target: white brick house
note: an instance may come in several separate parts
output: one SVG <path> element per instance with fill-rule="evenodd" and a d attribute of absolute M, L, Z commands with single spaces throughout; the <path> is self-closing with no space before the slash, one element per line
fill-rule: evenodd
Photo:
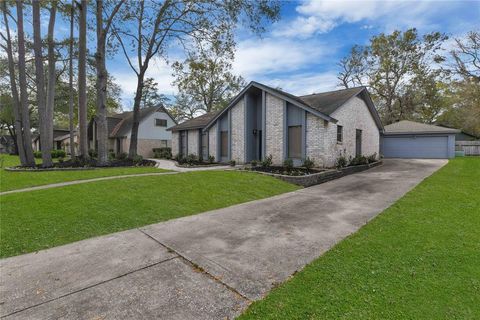
<path fill-rule="evenodd" d="M 315 161 L 317 166 L 332 167 L 339 156 L 354 157 L 358 155 L 368 156 L 374 154 L 379 155 L 380 135 L 383 129 L 380 119 L 366 88 L 360 87 L 303 96 L 297 96 L 251 81 L 232 101 L 225 109 L 219 112 L 209 113 L 170 128 L 172 132 L 172 154 L 179 155 L 195 154 L 204 157 L 213 156 L 217 161 L 224 162 L 234 160 L 238 163 L 247 163 L 253 160 L 261 160 L 271 155 L 274 164 L 281 165 L 285 159 L 292 159 L 296 165 L 300 165 L 307 157 Z"/>

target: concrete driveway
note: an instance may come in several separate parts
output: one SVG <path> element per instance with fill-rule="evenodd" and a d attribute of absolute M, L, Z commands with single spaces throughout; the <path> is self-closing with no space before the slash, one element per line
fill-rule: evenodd
<path fill-rule="evenodd" d="M 383 166 L 316 186 L 278 196 L 132 230 L 87 240 L 31 254 L 1 260 L 0 300 L 1 315 L 9 319 L 48 319 L 57 318 L 80 319 L 150 318 L 175 319 L 216 319 L 233 318 L 244 310 L 251 301 L 261 298 L 275 285 L 282 282 L 344 238 L 355 231 L 402 196 L 425 178 L 448 162 L 444 160 L 386 160 Z"/>

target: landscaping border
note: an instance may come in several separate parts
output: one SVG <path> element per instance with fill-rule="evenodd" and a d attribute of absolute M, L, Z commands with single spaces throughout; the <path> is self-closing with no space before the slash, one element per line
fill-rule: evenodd
<path fill-rule="evenodd" d="M 304 187 L 308 187 L 319 184 L 339 178 L 348 175 L 359 172 L 364 171 L 377 166 L 381 165 L 383 163 L 381 160 L 370 164 L 351 166 L 339 169 L 332 169 L 321 172 L 308 175 L 300 176 L 293 176 L 263 172 L 259 171 L 251 171 L 262 174 L 269 175 L 290 183 Z"/>

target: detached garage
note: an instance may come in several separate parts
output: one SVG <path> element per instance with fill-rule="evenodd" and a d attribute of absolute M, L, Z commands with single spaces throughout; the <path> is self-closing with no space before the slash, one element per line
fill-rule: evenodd
<path fill-rule="evenodd" d="M 381 138 L 381 153 L 386 158 L 453 158 L 455 155 L 455 135 L 459 130 L 442 127 L 409 121 L 404 120 L 384 127 L 384 131 Z"/>

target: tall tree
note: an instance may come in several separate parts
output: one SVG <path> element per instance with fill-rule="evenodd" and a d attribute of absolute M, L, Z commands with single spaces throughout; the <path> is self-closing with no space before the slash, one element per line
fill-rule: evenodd
<path fill-rule="evenodd" d="M 40 1 L 32 1 L 32 10 L 34 42 L 35 72 L 36 94 L 36 99 L 39 117 L 40 148 L 42 152 L 42 166 L 49 167 L 53 165 L 51 153 L 53 142 L 49 140 L 49 136 L 47 132 L 48 128 L 47 125 L 48 117 L 46 109 L 45 81 L 44 66 L 42 48 L 41 28 L 40 21 Z"/>
<path fill-rule="evenodd" d="M 249 27 L 258 32 L 264 29 L 262 22 L 264 18 L 271 20 L 277 18 L 279 13 L 279 3 L 267 0 L 256 1 L 242 0 L 234 0 L 226 2 L 221 0 L 191 1 L 174 1 L 170 0 L 160 1 L 141 1 L 126 7 L 121 20 L 127 22 L 122 29 L 117 25 L 115 29 L 116 36 L 128 63 L 137 76 L 137 86 L 134 99 L 133 120 L 129 151 L 129 158 L 134 157 L 137 153 L 139 114 L 143 92 L 145 76 L 152 58 L 158 55 L 166 59 L 168 45 L 175 42 L 186 47 L 196 43 L 213 43 L 221 41 L 230 43 L 227 47 L 233 46 L 232 31 L 240 17 L 247 22 Z M 125 43 L 129 43 L 132 50 L 127 49 Z M 131 57 L 132 51 L 135 53 L 135 59 Z"/>
<path fill-rule="evenodd" d="M 55 100 L 55 92 L 57 76 L 56 67 L 56 59 L 54 33 L 57 9 L 57 1 L 51 1 L 49 11 L 50 14 L 48 26 L 47 41 L 47 53 L 48 69 L 47 80 L 46 103 L 46 118 L 45 129 L 49 143 L 47 152 L 50 154 L 50 162 L 51 160 L 51 151 L 53 148 L 53 120 Z M 52 166 L 51 162 L 45 165 L 43 166 Z M 43 158 L 43 151 L 42 153 L 42 160 Z"/>
<path fill-rule="evenodd" d="M 184 63 L 177 62 L 173 64 L 175 83 L 182 94 L 191 96 L 192 102 L 196 105 L 198 110 L 205 112 L 209 112 L 223 109 L 231 98 L 238 93 L 245 84 L 244 79 L 231 73 L 233 53 L 229 53 L 228 48 L 223 48 L 217 44 L 205 50 L 201 50 L 197 53 L 191 53 Z"/>
<path fill-rule="evenodd" d="M 20 98 L 19 97 L 20 105 L 20 109 L 22 120 L 23 144 L 25 155 L 25 166 L 35 167 L 35 160 L 33 154 L 32 140 L 31 135 L 30 118 L 28 106 L 27 80 L 26 69 L 25 46 L 25 39 L 23 19 L 23 2 L 20 0 L 16 0 L 17 22 L 18 59 Z"/>
<path fill-rule="evenodd" d="M 70 156 L 75 158 L 75 153 L 74 122 L 74 99 L 73 76 L 74 71 L 73 68 L 73 64 L 74 54 L 73 50 L 74 40 L 74 24 L 75 4 L 75 0 L 73 0 L 70 9 L 70 22 L 69 45 L 69 133 Z"/>
<path fill-rule="evenodd" d="M 456 47 L 450 52 L 455 61 L 455 69 L 456 73 L 467 80 L 470 80 L 475 82 L 480 83 L 480 31 L 471 31 L 466 35 L 465 39 L 457 38 L 455 40 Z"/>
<path fill-rule="evenodd" d="M 403 32 L 395 31 L 390 34 L 382 34 L 372 37 L 368 46 L 356 46 L 348 57 L 341 60 L 340 65 L 343 69 L 339 75 L 342 85 L 346 87 L 353 85 L 367 85 L 371 90 L 384 122 L 388 124 L 399 120 L 411 118 L 420 102 L 411 96 L 412 86 L 417 80 L 429 84 L 428 78 L 437 77 L 441 71 L 437 68 L 432 68 L 433 63 L 443 62 L 443 58 L 437 52 L 447 37 L 441 33 L 435 32 L 420 37 L 416 29 L 410 29 Z"/>
<path fill-rule="evenodd" d="M 87 25 L 87 0 L 81 0 L 79 7 L 79 39 L 78 62 L 78 111 L 79 133 L 79 153 L 84 158 L 89 158 L 88 149 L 88 141 L 87 128 L 88 124 L 87 113 L 86 70 L 87 50 L 86 42 L 87 32 L 86 23 Z"/>
<path fill-rule="evenodd" d="M 107 72 L 105 59 L 106 51 L 107 37 L 114 18 L 125 1 L 125 0 L 118 1 L 111 12 L 104 19 L 104 7 L 107 2 L 100 0 L 96 0 L 96 22 L 97 46 L 95 56 L 97 75 L 97 82 L 96 86 L 97 96 L 97 110 L 95 120 L 97 125 L 98 155 L 97 165 L 101 166 L 107 164 L 108 160 L 108 149 L 107 145 L 108 141 L 107 116 L 107 108 L 106 104 L 107 96 Z"/>
<path fill-rule="evenodd" d="M 28 166 L 24 141 L 22 117 L 21 112 L 21 106 L 16 81 L 15 68 L 15 64 L 13 56 L 12 42 L 9 25 L 7 2 L 3 0 L 2 7 L 5 29 L 5 35 L 2 34 L 2 37 L 6 43 L 6 46 L 2 46 L 7 54 L 10 85 L 13 103 L 14 124 L 13 128 L 15 133 L 16 148 L 19 155 L 21 166 Z"/>

